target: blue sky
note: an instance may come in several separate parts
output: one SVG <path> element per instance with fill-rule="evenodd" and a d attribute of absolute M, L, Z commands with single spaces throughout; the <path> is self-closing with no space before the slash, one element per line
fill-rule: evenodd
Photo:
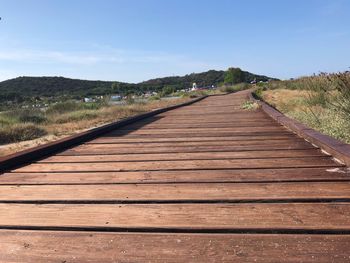
<path fill-rule="evenodd" d="M 181 75 L 213 69 L 225 69 L 230 66 L 236 66 L 252 72 L 280 78 L 290 78 L 324 71 L 331 72 L 348 70 L 350 66 L 350 0 L 193 0 L 0 0 L 0 80 L 21 76 L 61 76 L 86 79 L 114 80 L 136 82 L 162 76 Z"/>

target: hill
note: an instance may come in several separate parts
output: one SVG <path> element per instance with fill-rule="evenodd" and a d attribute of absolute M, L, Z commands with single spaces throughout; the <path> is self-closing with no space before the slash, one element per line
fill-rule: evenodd
<path fill-rule="evenodd" d="M 78 98 L 95 95 L 109 94 L 115 92 L 121 92 L 125 94 L 130 93 L 141 93 L 147 91 L 159 91 L 165 86 L 171 86 L 177 89 L 181 89 L 190 88 L 195 81 L 199 87 L 215 85 L 216 86 L 224 82 L 225 71 L 208 70 L 210 71 L 199 73 L 194 73 L 183 76 L 176 76 L 153 79 L 136 84 L 132 83 L 115 82 L 111 81 L 94 81 L 88 80 L 72 79 L 61 77 L 20 77 L 0 82 L 0 101 L 19 101 L 35 97 L 51 97 L 64 96 L 74 98 Z M 249 72 L 243 71 L 243 81 L 249 82 L 255 79 L 258 81 L 266 81 L 271 78 L 265 76 L 257 75 Z"/>

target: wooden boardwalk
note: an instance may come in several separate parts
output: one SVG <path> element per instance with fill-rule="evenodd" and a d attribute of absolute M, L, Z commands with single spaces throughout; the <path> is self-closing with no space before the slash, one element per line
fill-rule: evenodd
<path fill-rule="evenodd" d="M 64 263 L 81 262 L 350 262 L 350 177 L 345 167 L 320 150 L 278 124 L 260 110 L 246 111 L 241 109 L 241 104 L 249 98 L 247 91 L 234 94 L 209 97 L 194 104 L 163 113 L 114 131 L 80 145 L 0 175 L 0 262 L 59 262 Z"/>

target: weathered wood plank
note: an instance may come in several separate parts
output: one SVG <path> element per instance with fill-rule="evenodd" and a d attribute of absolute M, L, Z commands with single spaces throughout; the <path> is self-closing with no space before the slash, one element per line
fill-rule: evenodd
<path fill-rule="evenodd" d="M 297 183 L 252 183 L 246 184 L 210 183 L 176 184 L 130 184 L 108 185 L 63 185 L 27 186 L 23 185 L 11 186 L 0 186 L 0 201 L 72 201 L 119 201 L 123 202 L 154 201 L 161 202 L 172 201 L 176 202 L 181 201 L 257 201 L 291 200 L 295 201 L 302 200 L 310 200 L 308 201 L 327 199 L 331 200 L 350 199 L 350 182 L 299 182 Z"/>
<path fill-rule="evenodd" d="M 264 168 L 285 168 L 290 167 L 294 168 L 303 167 L 327 167 L 342 166 L 336 163 L 329 157 L 311 157 L 309 158 L 303 158 L 259 159 L 246 159 L 242 160 L 238 159 L 224 160 L 183 160 L 163 161 L 131 162 L 118 162 L 96 163 L 35 163 L 13 170 L 15 172 L 60 172 L 79 171 L 83 172 L 96 171 L 125 171 L 158 170 L 169 170 L 212 169 L 241 169 Z"/>
<path fill-rule="evenodd" d="M 129 161 L 145 161 L 168 160 L 192 160 L 225 159 L 254 158 L 252 159 L 263 158 L 281 158 L 304 157 L 308 157 L 327 156 L 318 149 L 308 149 L 306 150 L 290 150 L 286 151 L 284 150 L 262 151 L 249 151 L 227 152 L 206 152 L 184 153 L 169 153 L 147 154 L 130 154 L 122 155 L 124 154 L 110 155 L 81 155 L 83 156 L 76 155 L 72 156 L 60 155 L 55 155 L 38 161 L 38 163 L 59 162 L 106 162 Z"/>
<path fill-rule="evenodd" d="M 264 145 L 265 144 L 257 145 L 248 145 L 226 146 L 183 146 L 161 147 L 147 147 L 123 148 L 104 148 L 104 143 L 101 148 L 96 148 L 84 146 L 80 146 L 61 152 L 56 155 L 87 155 L 110 154 L 136 154 L 163 153 L 174 153 L 207 152 L 223 152 L 246 151 L 269 150 L 293 150 L 299 149 L 303 150 L 308 149 L 317 149 L 310 144 L 306 144 L 303 142 L 299 143 L 290 143 L 278 144 L 270 145 L 272 144 Z"/>
<path fill-rule="evenodd" d="M 258 230 L 327 230 L 350 231 L 350 203 L 342 203 L 270 203 L 226 204 L 39 204 L 0 204 L 0 227 L 32 227 L 97 228 L 156 229 L 187 229 L 191 230 L 206 229 L 220 230 L 218 229 L 237 230 L 253 229 Z"/>
<path fill-rule="evenodd" d="M 334 181 L 338 180 L 345 181 L 350 181 L 350 173 L 347 169 L 343 169 L 338 167 L 324 167 L 322 168 L 308 168 L 270 169 L 218 170 L 193 170 L 171 171 L 145 171 L 123 172 L 74 172 L 58 173 L 60 172 L 50 173 L 41 172 L 33 173 L 6 173 L 0 176 L 0 184 L 82 184 L 111 183 L 115 184 L 122 183 L 170 183 L 217 182 L 252 182 L 305 181 Z"/>
<path fill-rule="evenodd" d="M 274 135 L 278 136 L 285 135 L 293 135 L 293 133 L 287 131 L 267 132 L 236 132 L 230 131 L 232 132 L 216 132 L 212 133 L 206 132 L 177 133 L 173 133 L 165 134 L 160 133 L 138 134 L 131 134 L 124 132 L 116 132 L 105 134 L 104 137 L 109 138 L 107 137 L 131 138 L 180 138 L 193 137 L 191 138 L 198 137 L 215 137 L 217 138 L 238 136 L 242 137 L 242 141 L 251 136 L 269 136 Z"/>
<path fill-rule="evenodd" d="M 0 245 L 1 249 L 0 258 L 1 263 L 25 262 L 48 263 L 65 262 L 69 263 L 88 262 L 94 263 L 107 262 L 196 262 L 200 263 L 205 262 L 261 262 L 266 263 L 281 262 L 290 263 L 301 262 L 336 263 L 349 261 L 350 235 L 308 235 L 242 234 L 197 234 L 121 233 L 89 232 L 35 231 L 13 230 L 0 230 Z"/>
<path fill-rule="evenodd" d="M 278 135 L 246 136 L 243 139 L 242 136 L 230 136 L 224 137 L 226 136 L 218 137 L 185 137 L 181 138 L 173 137 L 168 138 L 166 137 L 159 137 L 151 138 L 153 137 L 137 138 L 118 137 L 120 136 L 113 137 L 109 137 L 111 136 L 106 137 L 102 136 L 93 140 L 86 142 L 86 144 L 101 143 L 143 143 L 166 142 L 195 142 L 218 141 L 230 141 L 253 140 L 273 140 L 288 139 L 297 138 L 296 136 L 287 134 Z"/>
<path fill-rule="evenodd" d="M 57 260 L 69 262 L 115 262 L 115 260 L 125 262 L 138 262 L 142 261 L 153 262 L 249 262 L 257 261 L 262 262 L 295 262 L 295 251 L 302 262 L 343 262 L 349 257 L 346 248 L 349 243 L 349 236 L 340 237 L 336 236 L 304 235 L 299 236 L 289 235 L 230 235 L 176 234 L 172 235 L 162 234 L 131 234 L 80 232 L 55 232 L 17 231 L 14 235 L 12 231 L 5 230 L 0 233 L 2 245 L 7 253 L 0 256 L 1 262 L 13 262 L 23 258 L 23 262 L 40 262 L 40 259 L 45 258 L 45 262 L 57 262 Z M 101 249 L 103 253 L 95 253 Z"/>
<path fill-rule="evenodd" d="M 160 134 L 158 133 L 165 135 L 169 133 L 195 133 L 199 132 L 206 133 L 218 133 L 218 132 L 222 133 L 227 132 L 269 132 L 284 131 L 284 128 L 278 126 L 276 127 L 245 127 L 223 128 L 188 128 L 184 129 L 184 128 L 162 129 L 154 129 L 150 130 L 146 129 L 131 130 L 125 129 L 119 129 L 114 132 L 109 133 L 111 134 L 127 133 L 132 134 Z"/>
<path fill-rule="evenodd" d="M 181 141 L 175 142 L 155 142 L 151 145 L 140 142 L 140 143 L 136 142 L 132 144 L 125 144 L 121 143 L 115 144 L 111 143 L 103 145 L 98 145 L 84 144 L 80 147 L 95 148 L 101 147 L 108 148 L 115 148 L 138 147 L 136 148 L 145 147 L 158 147 L 189 146 L 187 147 L 196 146 L 227 146 L 234 145 L 232 146 L 241 145 L 273 145 L 286 144 L 290 143 L 304 145 L 310 145 L 306 141 L 300 138 L 287 138 L 289 139 L 271 140 L 255 140 L 233 141 L 222 141 L 218 140 L 214 141 L 202 141 L 188 142 L 190 141 L 182 142 Z"/>

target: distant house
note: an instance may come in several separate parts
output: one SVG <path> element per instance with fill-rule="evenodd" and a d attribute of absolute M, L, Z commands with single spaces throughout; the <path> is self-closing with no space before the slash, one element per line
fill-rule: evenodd
<path fill-rule="evenodd" d="M 198 90 L 197 89 L 197 84 L 195 83 L 193 83 L 192 87 L 192 91 Z"/>
<path fill-rule="evenodd" d="M 95 100 L 92 98 L 84 98 L 84 102 L 89 103 L 87 102 L 92 102 Z"/>
<path fill-rule="evenodd" d="M 111 98 L 111 100 L 118 101 L 122 99 L 122 96 L 120 95 L 113 95 L 109 98 Z"/>

